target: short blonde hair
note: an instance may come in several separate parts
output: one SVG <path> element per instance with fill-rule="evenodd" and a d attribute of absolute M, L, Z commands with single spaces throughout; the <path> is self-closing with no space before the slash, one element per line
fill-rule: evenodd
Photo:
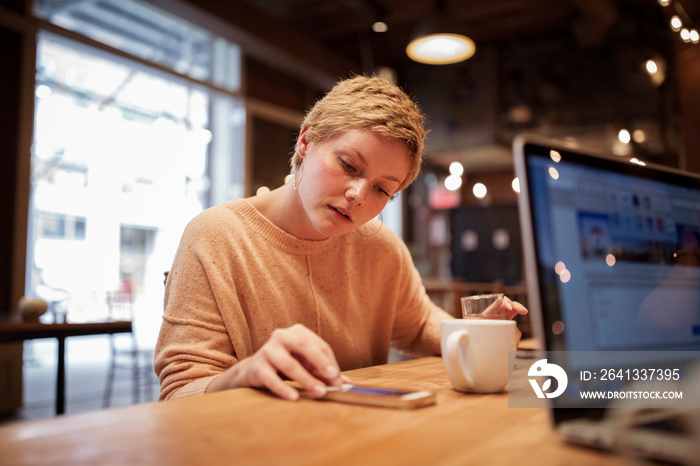
<path fill-rule="evenodd" d="M 339 82 L 320 100 L 308 112 L 302 124 L 302 128 L 306 127 L 308 142 L 320 142 L 339 132 L 350 129 L 365 129 L 389 138 L 402 141 L 408 149 L 411 164 L 408 175 L 398 188 L 401 190 L 410 185 L 420 172 L 426 131 L 424 127 L 424 118 L 418 106 L 404 91 L 394 84 L 379 77 L 356 76 Z M 296 172 L 302 161 L 296 148 L 291 160 L 292 172 Z"/>

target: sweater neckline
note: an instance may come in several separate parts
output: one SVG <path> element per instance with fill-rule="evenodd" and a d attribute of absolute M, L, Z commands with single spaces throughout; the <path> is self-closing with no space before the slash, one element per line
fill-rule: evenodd
<path fill-rule="evenodd" d="M 232 207 L 240 213 L 244 221 L 258 233 L 270 242 L 270 246 L 275 246 L 290 253 L 297 254 L 316 254 L 324 251 L 333 243 L 336 238 L 329 238 L 322 240 L 306 240 L 300 239 L 288 233 L 277 226 L 263 215 L 246 199 L 233 199 L 231 202 Z"/>

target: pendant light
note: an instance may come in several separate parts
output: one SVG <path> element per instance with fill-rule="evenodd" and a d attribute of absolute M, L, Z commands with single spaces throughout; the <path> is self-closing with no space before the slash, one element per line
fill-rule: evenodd
<path fill-rule="evenodd" d="M 419 24 L 406 50 L 407 55 L 413 60 L 421 63 L 439 65 L 456 63 L 469 59 L 475 52 L 475 45 L 472 39 L 464 35 L 457 33 L 458 26 L 445 10 L 443 0 L 438 0 L 435 13 Z"/>

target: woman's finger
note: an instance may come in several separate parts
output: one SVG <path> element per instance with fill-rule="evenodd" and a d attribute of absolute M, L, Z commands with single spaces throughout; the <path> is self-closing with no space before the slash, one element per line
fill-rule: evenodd
<path fill-rule="evenodd" d="M 324 382 L 313 375 L 304 367 L 299 360 L 284 349 L 268 351 L 266 355 L 271 366 L 278 372 L 284 374 L 287 378 L 296 382 L 306 391 L 312 396 L 317 397 L 324 396 L 326 391 Z"/>
<path fill-rule="evenodd" d="M 326 384 L 338 386 L 342 384 L 342 380 L 340 377 L 340 369 L 333 352 L 329 345 L 315 333 L 303 326 L 298 325 L 289 328 L 287 332 L 280 332 L 274 336 L 287 350 L 292 356 L 302 363 L 306 371 L 312 373 Z"/>
<path fill-rule="evenodd" d="M 509 299 L 510 303 L 510 309 L 507 309 L 506 314 L 507 319 L 512 319 L 518 315 L 527 315 L 528 311 L 522 304 L 516 301 L 510 301 Z"/>
<path fill-rule="evenodd" d="M 295 401 L 299 399 L 299 392 L 294 388 L 282 380 L 274 369 L 270 366 L 259 369 L 255 379 L 251 385 L 258 387 L 263 387 L 267 389 L 277 396 L 285 400 L 291 401 Z"/>

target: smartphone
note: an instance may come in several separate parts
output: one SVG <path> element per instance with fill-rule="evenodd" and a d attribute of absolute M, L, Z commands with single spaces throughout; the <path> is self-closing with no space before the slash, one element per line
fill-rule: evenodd
<path fill-rule="evenodd" d="M 349 384 L 345 384 L 339 387 L 327 387 L 327 392 L 325 396 L 319 399 L 381 407 L 403 409 L 413 409 L 436 404 L 436 399 L 435 394 L 430 391 L 412 391 L 363 386 Z"/>

